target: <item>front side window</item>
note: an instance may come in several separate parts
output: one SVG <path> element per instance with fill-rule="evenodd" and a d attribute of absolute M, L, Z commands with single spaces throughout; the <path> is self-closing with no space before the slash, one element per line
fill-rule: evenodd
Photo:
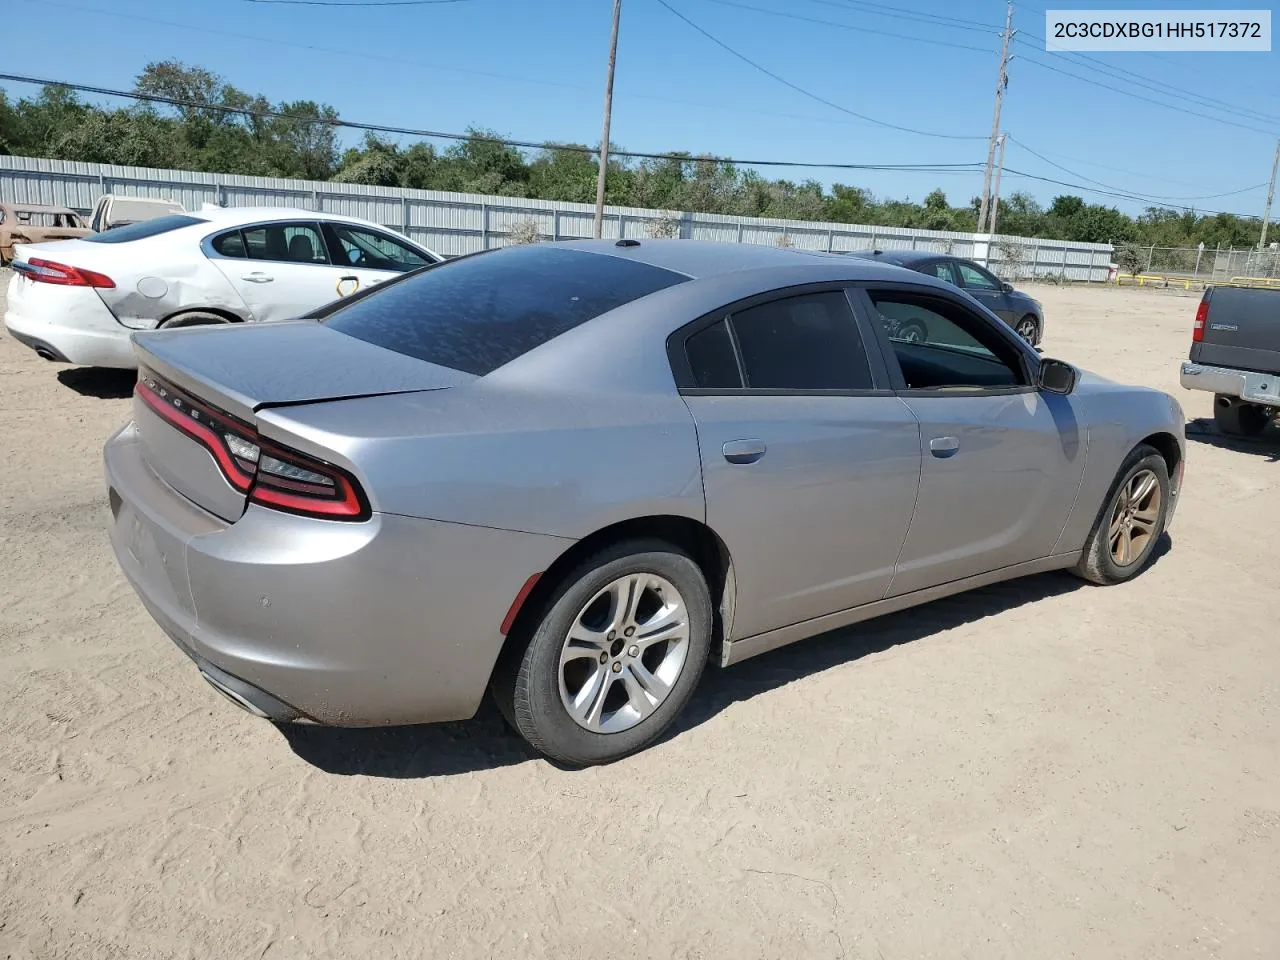
<path fill-rule="evenodd" d="M 481 377 L 576 327 L 628 303 L 687 280 L 685 276 L 657 267 L 621 258 L 538 244 L 497 250 L 442 263 L 403 278 L 397 278 L 336 310 L 321 322 L 342 333 L 399 353 Z"/>
<path fill-rule="evenodd" d="M 747 387 L 753 389 L 821 390 L 865 390 L 873 387 L 867 357 L 848 300 L 841 290 L 796 296 L 766 303 L 733 313 L 730 323 L 740 354 Z"/>
<path fill-rule="evenodd" d="M 1028 383 L 1018 350 L 984 319 L 949 300 L 905 293 L 869 291 L 878 320 L 887 334 L 908 389 L 991 389 L 1023 386 Z"/>
<path fill-rule="evenodd" d="M 999 283 L 990 275 L 969 264 L 961 262 L 956 262 L 955 266 L 960 276 L 962 285 L 966 288 L 995 291 L 1000 289 Z"/>
<path fill-rule="evenodd" d="M 338 264 L 367 269 L 400 272 L 407 272 L 427 265 L 430 261 L 407 245 L 384 234 L 339 223 L 325 224 L 326 230 L 336 243 L 335 254 L 340 249 Z"/>
<path fill-rule="evenodd" d="M 249 259 L 304 264 L 328 264 L 328 258 L 322 238 L 317 228 L 310 224 L 269 224 L 242 230 L 242 236 Z"/>

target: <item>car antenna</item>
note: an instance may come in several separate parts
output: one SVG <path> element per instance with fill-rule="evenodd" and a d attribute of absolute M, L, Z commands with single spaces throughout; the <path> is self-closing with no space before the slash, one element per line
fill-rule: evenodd
<path fill-rule="evenodd" d="M 640 241 L 635 239 L 628 239 L 621 239 L 616 242 L 616 247 L 634 247 L 640 245 Z"/>

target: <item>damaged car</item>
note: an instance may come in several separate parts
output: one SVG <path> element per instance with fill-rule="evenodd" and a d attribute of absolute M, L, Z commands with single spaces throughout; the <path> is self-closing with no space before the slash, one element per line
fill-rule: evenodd
<path fill-rule="evenodd" d="M 338 299 L 441 260 L 440 255 L 380 225 L 361 219 L 298 209 L 206 208 L 199 212 L 168 215 L 72 240 L 15 245 L 4 322 L 9 334 L 47 360 L 88 366 L 132 369 L 137 365 L 130 338 L 134 331 L 292 319 Z"/>

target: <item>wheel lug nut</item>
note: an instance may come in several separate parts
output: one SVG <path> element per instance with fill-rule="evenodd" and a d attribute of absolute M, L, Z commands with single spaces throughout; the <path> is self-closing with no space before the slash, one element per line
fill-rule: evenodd
<path fill-rule="evenodd" d="M 599 661 L 602 665 L 608 661 L 608 655 L 605 653 L 601 653 L 599 656 Z"/>
<path fill-rule="evenodd" d="M 610 630 L 607 635 L 608 640 L 613 641 L 616 636 L 616 631 Z"/>
<path fill-rule="evenodd" d="M 635 627 L 627 627 L 624 632 L 627 637 L 631 637 L 635 632 Z"/>
<path fill-rule="evenodd" d="M 639 651 L 637 646 L 634 645 L 630 647 L 628 652 L 631 657 L 635 657 L 638 655 Z"/>
<path fill-rule="evenodd" d="M 615 661 L 612 666 L 612 671 L 616 673 L 620 672 L 622 667 L 621 663 Z"/>

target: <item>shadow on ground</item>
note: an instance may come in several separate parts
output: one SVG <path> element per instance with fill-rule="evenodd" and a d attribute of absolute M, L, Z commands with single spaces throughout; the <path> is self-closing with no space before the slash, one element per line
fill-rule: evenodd
<path fill-rule="evenodd" d="M 133 370 L 102 368 L 77 367 L 57 371 L 57 378 L 63 386 L 67 387 L 84 396 L 100 399 L 124 399 L 131 396 L 137 379 L 137 373 Z"/>
<path fill-rule="evenodd" d="M 811 638 L 723 670 L 709 667 L 691 704 L 661 740 L 669 740 L 707 721 L 730 706 L 845 663 L 1021 606 L 1088 587 L 1069 573 L 1055 572 L 998 584 Z M 446 724 L 376 729 L 342 729 L 281 724 L 280 731 L 298 757 L 327 773 L 391 778 L 423 778 L 497 768 L 538 758 L 516 734 L 510 730 L 488 698 L 474 720 Z M 1171 543 L 1167 533 L 1157 545 L 1154 563 L 1170 550 Z"/>
<path fill-rule="evenodd" d="M 1187 422 L 1185 432 L 1187 440 L 1241 453 L 1249 454 L 1264 458 L 1269 462 L 1280 462 L 1280 429 L 1273 425 L 1269 426 L 1261 435 L 1255 438 L 1230 437 L 1221 433 L 1212 418 L 1200 418 Z"/>

